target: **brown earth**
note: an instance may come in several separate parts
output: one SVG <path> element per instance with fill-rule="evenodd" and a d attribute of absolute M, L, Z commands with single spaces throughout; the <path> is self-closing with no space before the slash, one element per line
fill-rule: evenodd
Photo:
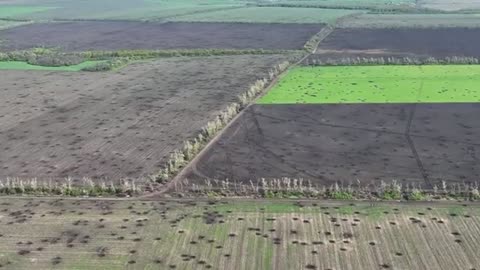
<path fill-rule="evenodd" d="M 211 48 L 226 49 L 301 49 L 306 42 L 324 26 L 320 24 L 260 24 L 238 23 L 161 23 L 114 21 L 86 21 L 84 22 L 73 22 L 43 23 L 17 27 L 0 32 L 0 39 L 5 41 L 1 43 L 0 48 L 7 51 L 25 49 L 36 47 L 58 47 L 67 51 L 104 50 L 137 49 L 207 49 Z"/>
<path fill-rule="evenodd" d="M 156 172 L 165 161 L 170 152 L 181 147 L 183 141 L 194 136 L 208 121 L 212 119 L 241 93 L 247 90 L 249 85 L 256 80 L 268 75 L 268 70 L 279 62 L 286 60 L 286 56 L 273 55 L 269 56 L 236 56 L 179 58 L 132 64 L 120 71 L 100 73 L 25 71 L 0 71 L 2 77 L 0 108 L 0 178 L 10 177 L 54 179 L 70 176 L 76 178 L 87 177 L 117 180 L 122 177 L 137 178 Z"/>
<path fill-rule="evenodd" d="M 378 186 L 381 181 L 389 182 L 395 180 L 400 182 L 420 184 L 428 187 L 443 180 L 450 182 L 473 182 L 480 178 L 480 166 L 479 160 L 480 146 L 475 138 L 480 137 L 480 126 L 474 117 L 480 113 L 480 104 L 406 104 L 362 105 L 254 105 L 224 133 L 220 139 L 199 158 L 197 162 L 190 165 L 184 174 L 187 179 L 198 184 L 204 184 L 206 179 L 228 180 L 236 184 L 243 183 L 249 185 L 251 180 L 255 183 L 262 178 L 268 179 L 285 177 L 309 180 L 314 184 L 328 186 L 336 182 L 360 184 L 365 185 L 373 184 Z"/>
<path fill-rule="evenodd" d="M 404 28 L 402 29 L 337 29 L 321 42 L 316 53 L 312 58 L 329 59 L 355 57 L 416 57 L 421 58 L 432 57 L 441 58 L 457 56 L 470 57 L 480 57 L 480 49 L 477 45 L 480 41 L 480 29 L 459 28 L 417 29 Z"/>

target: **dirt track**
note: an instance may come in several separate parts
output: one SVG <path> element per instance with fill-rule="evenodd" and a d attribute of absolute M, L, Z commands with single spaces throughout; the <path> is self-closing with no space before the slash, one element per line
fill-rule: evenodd
<path fill-rule="evenodd" d="M 201 184 L 207 179 L 228 179 L 232 182 L 242 182 L 248 184 L 251 179 L 288 177 L 310 179 L 316 184 L 328 185 L 336 181 L 347 183 L 359 181 L 363 184 L 377 183 L 382 180 L 387 182 L 392 180 L 429 185 L 442 180 L 457 182 L 476 181 L 480 175 L 480 167 L 477 155 L 480 151 L 480 146 L 474 139 L 480 137 L 480 127 L 473 117 L 480 113 L 480 104 L 384 105 L 255 105 L 227 129 L 218 142 L 206 151 L 195 166 L 190 166 L 185 174 L 187 178 Z"/>
<path fill-rule="evenodd" d="M 317 49 L 316 55 L 312 55 L 312 58 L 323 58 L 370 57 L 433 57 L 440 58 L 456 56 L 475 57 L 480 57 L 480 48 L 477 46 L 480 41 L 480 29 L 456 28 L 440 28 L 438 29 L 337 29 L 324 40 Z"/>
<path fill-rule="evenodd" d="M 17 27 L 0 32 L 0 39 L 5 40 L 0 46 L 4 50 L 13 50 L 26 49 L 34 47 L 58 47 L 68 51 L 101 50 L 139 49 L 206 49 L 210 48 L 229 49 L 301 49 L 307 40 L 320 31 L 323 25 L 317 24 L 262 24 L 228 23 L 155 23 L 118 21 L 114 22 L 88 21 L 82 22 L 43 23 Z"/>
<path fill-rule="evenodd" d="M 44 178 L 81 177 L 85 176 L 117 180 L 121 177 L 137 178 L 156 171 L 171 151 L 180 147 L 184 140 L 191 137 L 239 94 L 257 79 L 268 75 L 268 71 L 273 65 L 286 59 L 286 56 L 238 56 L 183 58 L 168 59 L 151 62 L 133 64 L 117 72 L 107 73 L 88 73 L 1 71 L 2 83 L 0 87 L 2 98 L 0 109 L 0 177 Z"/>

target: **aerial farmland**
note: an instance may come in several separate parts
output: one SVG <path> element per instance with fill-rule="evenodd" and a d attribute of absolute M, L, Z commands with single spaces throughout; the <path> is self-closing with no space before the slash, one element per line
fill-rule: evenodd
<path fill-rule="evenodd" d="M 480 1 L 424 0 L 99 0 L 0 0 L 0 269 L 333 269 L 340 270 L 375 269 L 479 269 L 480 180 L 480 48 Z"/>

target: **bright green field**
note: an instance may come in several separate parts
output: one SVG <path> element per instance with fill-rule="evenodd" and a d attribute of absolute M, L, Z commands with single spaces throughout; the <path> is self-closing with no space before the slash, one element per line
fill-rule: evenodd
<path fill-rule="evenodd" d="M 82 63 L 76 65 L 56 67 L 41 66 L 35 65 L 31 65 L 25 62 L 17 61 L 0 61 L 0 70 L 38 70 L 61 71 L 79 71 L 84 68 L 90 66 L 91 66 L 103 61 L 86 61 Z"/>
<path fill-rule="evenodd" d="M 449 102 L 480 102 L 480 65 L 431 65 L 429 66 L 348 66 L 326 67 L 301 67 L 292 69 L 282 78 L 276 86 L 257 102 L 263 104 L 328 103 L 434 103 Z"/>
<path fill-rule="evenodd" d="M 54 8 L 52 7 L 36 6 L 1 6 L 0 4 L 0 18 L 10 18 L 19 16 L 24 15 L 45 11 L 52 9 Z"/>
<path fill-rule="evenodd" d="M 248 23 L 252 22 L 265 23 L 328 23 L 334 21 L 340 17 L 354 13 L 358 13 L 358 10 L 325 9 L 315 8 L 293 8 L 271 7 L 251 7 L 247 8 L 242 8 L 193 14 L 185 16 L 181 16 L 171 19 L 171 21 L 205 22 L 243 22 Z"/>
<path fill-rule="evenodd" d="M 152 20 L 174 16 L 184 15 L 199 12 L 203 12 L 215 9 L 231 8 L 245 5 L 249 1 L 239 0 L 136 0 L 52 0 L 48 1 L 42 0 L 17 0 L 19 4 L 26 6 L 16 6 L 13 10 L 6 10 L 6 14 L 10 17 L 25 19 L 40 20 L 63 19 L 100 19 L 139 20 Z M 27 13 L 28 9 L 35 7 L 43 10 L 32 10 Z"/>

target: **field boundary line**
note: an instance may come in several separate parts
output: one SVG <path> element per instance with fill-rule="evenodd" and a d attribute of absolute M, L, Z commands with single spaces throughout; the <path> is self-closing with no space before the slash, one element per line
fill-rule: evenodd
<path fill-rule="evenodd" d="M 183 180 L 188 170 L 195 166 L 202 157 L 217 143 L 226 131 L 244 115 L 247 110 L 251 107 L 256 104 L 256 102 L 272 89 L 277 83 L 279 79 L 289 71 L 293 67 L 298 65 L 304 61 L 312 53 L 308 53 L 298 61 L 292 64 L 274 78 L 270 82 L 267 87 L 266 87 L 237 114 L 219 131 L 215 134 L 213 138 L 201 149 L 199 153 L 178 172 L 172 180 L 159 190 L 139 197 L 142 198 L 148 198 L 157 196 L 162 195 L 171 190 L 175 185 Z"/>

